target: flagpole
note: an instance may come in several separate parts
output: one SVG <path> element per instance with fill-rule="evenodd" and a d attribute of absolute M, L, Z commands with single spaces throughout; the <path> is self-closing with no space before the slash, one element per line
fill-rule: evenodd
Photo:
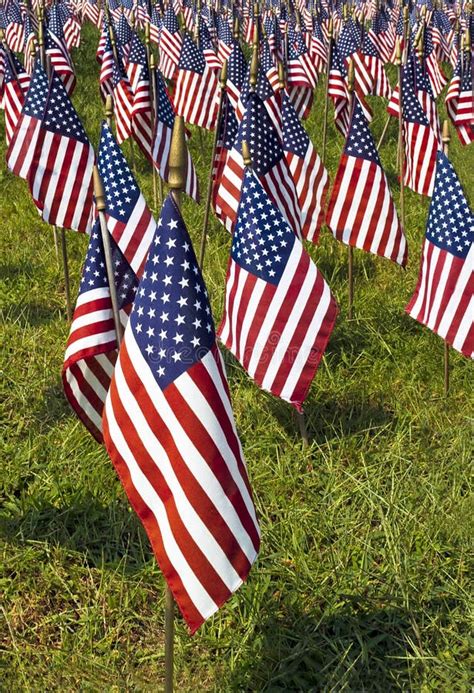
<path fill-rule="evenodd" d="M 221 124 L 223 107 L 223 101 L 225 92 L 227 77 L 227 60 L 225 60 L 220 73 L 220 94 L 218 111 L 213 141 L 213 146 L 211 160 L 211 175 L 208 187 L 201 240 L 199 262 L 200 268 L 202 269 L 204 260 L 209 221 L 213 183 L 213 174 L 212 169 L 216 152 Z"/>
<path fill-rule="evenodd" d="M 187 161 L 187 153 L 186 149 L 184 120 L 182 116 L 175 115 L 171 140 L 169 160 L 169 179 L 168 183 L 173 198 L 179 209 L 181 206 L 181 194 L 185 186 L 185 181 Z M 167 584 L 165 598 L 165 654 L 164 658 L 165 670 L 165 684 L 164 689 L 165 693 L 172 693 L 174 686 L 174 601 L 172 593 Z"/>
<path fill-rule="evenodd" d="M 352 245 L 348 245 L 348 319 L 351 320 L 353 316 L 354 279 L 353 272 L 353 249 Z M 351 57 L 348 60 L 348 81 L 349 103 L 349 111 L 350 115 L 349 124 L 349 129 L 351 124 L 354 101 L 354 63 Z"/>
<path fill-rule="evenodd" d="M 60 238 L 61 252 L 61 256 L 63 268 L 66 306 L 66 312 L 68 321 L 72 321 L 72 308 L 68 262 L 65 229 L 61 228 Z M 43 69 L 46 71 L 49 80 L 51 77 L 51 66 L 45 51 L 44 30 L 43 21 L 44 17 L 42 7 L 38 15 L 38 42 L 40 50 L 40 58 Z M 57 226 L 53 224 L 53 234 L 56 252 L 58 255 L 58 245 Z"/>
<path fill-rule="evenodd" d="M 38 45 L 40 56 L 40 61 L 43 68 L 46 69 L 46 57 L 44 39 L 43 11 L 41 4 L 38 8 L 37 16 L 38 24 L 37 32 L 38 38 Z M 59 266 L 59 246 L 57 230 L 56 226 L 53 226 L 53 236 L 56 258 Z"/>
<path fill-rule="evenodd" d="M 328 55 L 326 73 L 325 96 L 323 128 L 322 151 L 321 159 L 323 164 L 325 164 L 327 133 L 328 107 L 330 71 L 331 66 L 333 42 L 333 20 L 331 16 L 329 23 L 328 30 L 329 45 L 328 48 Z"/>
<path fill-rule="evenodd" d="M 146 51 L 150 80 L 151 114 L 151 123 L 152 141 L 154 137 L 156 122 L 156 68 L 155 57 L 150 47 L 150 22 L 145 23 L 145 39 Z M 154 211 L 157 215 L 159 205 L 161 207 L 163 199 L 163 190 L 160 177 L 157 172 L 154 162 L 152 160 L 152 177 L 153 189 Z M 158 186 L 158 177 L 160 185 Z"/>
<path fill-rule="evenodd" d="M 449 354 L 449 343 L 444 339 L 444 393 L 447 397 L 449 393 L 450 377 Z M 443 151 L 446 156 L 448 156 L 449 150 L 450 137 L 449 126 L 449 121 L 445 118 L 443 125 L 442 137 L 443 147 Z"/>
<path fill-rule="evenodd" d="M 101 178 L 96 164 L 93 170 L 93 183 L 96 206 L 98 213 L 107 274 L 114 323 L 118 348 L 122 340 L 123 332 L 120 315 L 115 280 L 114 268 L 110 240 L 110 236 L 105 215 L 106 206 L 105 195 Z"/>
<path fill-rule="evenodd" d="M 400 211 L 400 219 L 403 231 L 405 226 L 404 193 L 404 170 L 405 162 L 404 141 L 403 118 L 403 92 L 402 88 L 403 70 L 403 66 L 401 48 L 399 40 L 397 38 L 396 49 L 396 62 L 398 73 L 399 95 L 399 104 L 398 123 L 399 127 L 398 136 L 397 155 L 399 169 L 400 187 L 399 201 Z"/>

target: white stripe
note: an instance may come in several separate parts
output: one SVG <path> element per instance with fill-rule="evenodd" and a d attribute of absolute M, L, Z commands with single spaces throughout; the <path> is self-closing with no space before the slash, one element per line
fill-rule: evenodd
<path fill-rule="evenodd" d="M 123 373 L 120 358 L 115 371 L 115 382 L 123 404 L 141 441 L 163 476 L 173 496 L 180 518 L 197 545 L 219 575 L 230 591 L 234 591 L 235 585 L 241 583 L 241 579 L 218 542 L 196 511 L 183 488 L 165 449 L 149 425 L 133 393 L 129 388 Z M 239 544 L 243 541 L 251 546 L 255 557 L 255 551 L 233 507 L 223 489 L 207 463 L 188 436 L 156 381 L 133 336 L 133 331 L 127 333 L 127 349 L 137 375 L 171 434 L 175 444 L 187 468 L 231 530 Z M 205 414 L 201 422 L 207 430 L 212 430 L 213 421 L 205 419 L 208 412 L 199 408 L 199 412 Z M 181 391 L 178 381 L 184 380 L 184 391 L 186 391 L 186 381 L 191 379 L 185 372 L 173 383 Z M 243 531 L 247 538 L 240 537 Z M 185 398 L 189 402 L 196 400 Z M 245 547 L 241 546 L 246 555 Z"/>
<path fill-rule="evenodd" d="M 470 302 L 459 326 L 455 337 L 453 341 L 453 347 L 461 352 L 467 337 L 473 325 L 474 307 L 474 296 L 471 296 Z M 471 353 L 471 358 L 474 358 L 474 353 Z"/>
<path fill-rule="evenodd" d="M 68 368 L 66 371 L 66 379 L 70 387 L 75 400 L 76 400 L 78 407 L 83 410 L 88 417 L 99 430 L 102 431 L 102 421 L 101 417 L 80 389 L 76 379 Z"/>
<path fill-rule="evenodd" d="M 289 372 L 284 386 L 279 397 L 289 401 L 306 362 L 310 351 L 320 331 L 322 323 L 325 319 L 331 300 L 331 293 L 328 284 L 323 279 L 323 292 L 317 307 L 296 358 Z"/>
<path fill-rule="evenodd" d="M 474 269 L 474 246 L 471 246 L 468 254 L 465 259 L 454 290 L 451 295 L 449 302 L 444 312 L 444 314 L 439 326 L 438 334 L 443 337 L 448 333 L 450 325 L 464 293 L 469 281 L 472 281 L 472 277 Z"/>
<path fill-rule="evenodd" d="M 104 414 L 109 428 L 110 436 L 114 446 L 127 465 L 134 488 L 153 514 L 159 527 L 164 549 L 169 561 L 178 574 L 189 597 L 197 611 L 205 618 L 215 612 L 218 608 L 192 570 L 181 550 L 172 532 L 168 519 L 165 506 L 147 478 L 141 470 L 123 435 L 122 431 L 117 423 L 109 395 L 106 401 Z"/>
<path fill-rule="evenodd" d="M 302 244 L 295 239 L 294 245 L 289 257 L 283 273 L 277 286 L 271 302 L 256 339 L 251 359 L 247 370 L 252 377 L 258 366 L 262 353 L 268 342 L 277 315 L 287 294 L 288 288 L 292 281 L 297 266 L 303 250 Z"/>

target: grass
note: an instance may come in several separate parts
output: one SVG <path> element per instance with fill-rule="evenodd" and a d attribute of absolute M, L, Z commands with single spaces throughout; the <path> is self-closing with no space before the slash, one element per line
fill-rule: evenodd
<path fill-rule="evenodd" d="M 407 191 L 406 208 L 409 263 L 406 272 L 381 259 L 355 250 L 355 320 L 347 322 L 347 251 L 323 230 L 320 246 L 310 250 L 326 276 L 341 308 L 337 325 L 305 406 L 312 446 L 303 451 L 289 406 L 259 391 L 231 358 L 226 359 L 233 402 L 264 535 L 260 557 L 247 582 L 222 610 L 191 639 L 178 619 L 176 637 L 176 683 L 179 691 L 467 691 L 471 684 L 469 624 L 473 512 L 469 468 L 472 451 L 472 364 L 452 351 L 450 398 L 443 397 L 443 341 L 405 315 L 403 309 L 416 285 L 428 201 Z M 141 527 L 129 507 L 109 460 L 74 416 L 63 396 L 59 377 L 67 334 L 62 273 L 55 256 L 51 229 L 40 221 L 25 184 L 0 168 L 1 326 L 1 398 L 3 446 L 0 525 L 2 690 L 158 690 L 163 681 L 163 582 Z M 95 145 L 101 116 L 97 92 L 96 31 L 87 25 L 81 48 L 74 54 L 79 76 L 74 102 Z M 205 268 L 216 323 L 221 315 L 229 235 L 213 218 Z M 452 139 L 450 155 L 473 205 L 474 156 Z M 68 231 L 70 270 L 76 292 L 88 239 Z M 204 193 L 208 178 L 212 135 L 206 133 L 204 154 L 196 136 L 191 145 Z M 397 125 L 392 122 L 381 155 L 397 197 L 395 166 Z M 183 211 L 196 246 L 199 242 L 204 208 L 188 201 Z M 317 147 L 321 145 L 323 89 L 319 87 L 308 128 Z M 333 178 L 343 141 L 330 124 L 327 168 Z M 148 200 L 152 201 L 150 171 L 140 158 L 136 172 Z M 386 120 L 381 99 L 375 99 L 374 133 L 377 139 Z"/>

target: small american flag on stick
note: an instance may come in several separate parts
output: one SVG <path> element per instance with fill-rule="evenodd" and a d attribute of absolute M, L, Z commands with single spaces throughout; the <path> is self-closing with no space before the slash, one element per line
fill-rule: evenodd
<path fill-rule="evenodd" d="M 105 407 L 103 421 L 105 445 L 132 504 L 147 531 L 156 559 L 192 633 L 223 604 L 247 577 L 259 550 L 259 531 L 241 447 L 235 426 L 222 359 L 216 343 L 214 327 L 206 290 L 184 222 L 174 201 L 170 196 L 165 202 L 134 305 L 124 336 Z"/>
<path fill-rule="evenodd" d="M 448 342 L 453 348 L 470 358 L 474 358 L 474 216 L 470 210 L 454 168 L 445 154 L 439 150 L 437 155 L 436 176 L 433 194 L 430 205 L 418 283 L 415 292 L 406 308 L 406 312 L 417 321 L 429 328 Z"/>
<path fill-rule="evenodd" d="M 327 344 L 336 319 L 337 308 L 327 283 L 282 215 L 272 203 L 253 171 L 246 168 L 227 272 L 224 314 L 218 336 L 260 387 L 289 402 L 300 410 Z"/>

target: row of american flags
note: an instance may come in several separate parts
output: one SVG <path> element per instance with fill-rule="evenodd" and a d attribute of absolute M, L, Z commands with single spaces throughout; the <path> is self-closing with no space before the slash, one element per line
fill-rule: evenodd
<path fill-rule="evenodd" d="M 402 120 L 403 185 L 431 198 L 418 282 L 406 311 L 467 357 L 474 357 L 474 219 L 454 168 L 443 150 L 437 101 L 444 92 L 447 111 L 462 147 L 474 141 L 472 69 L 473 18 L 466 3 L 431 4 L 358 2 L 217 3 L 110 1 L 103 6 L 88 0 L 25 4 L 11 0 L 0 7 L 0 97 L 5 116 L 8 169 L 27 182 L 35 206 L 46 223 L 89 234 L 89 242 L 64 360 L 63 383 L 67 399 L 86 428 L 107 449 L 131 504 L 143 523 L 159 564 L 192 633 L 245 581 L 259 550 L 259 530 L 242 447 L 238 436 L 219 340 L 259 387 L 301 410 L 337 320 L 338 308 L 327 281 L 308 252 L 306 244 L 317 244 L 324 224 L 337 240 L 405 266 L 408 259 L 407 241 L 370 126 L 372 97 L 385 98 L 389 115 Z M 165 183 L 169 182 L 172 132 L 178 116 L 195 129 L 217 130 L 210 180 L 213 212 L 232 236 L 222 317 L 216 329 L 204 279 L 183 217 L 173 194 L 166 198 L 156 222 L 120 145 L 132 138 Z M 73 58 L 85 21 L 94 24 L 99 32 L 96 56 L 99 68 L 97 98 L 113 100 L 115 128 L 103 122 L 96 153 L 72 102 L 77 77 Z M 325 74 L 336 128 L 345 140 L 333 182 L 303 124 L 314 107 L 314 89 Z M 95 163 L 103 182 L 115 284 L 110 287 L 92 181 Z M 199 203 L 199 180 L 189 151 L 185 153 L 184 192 Z M 116 292 L 124 335 L 119 344 L 112 313 L 111 292 Z M 392 88 L 385 69 L 402 55 L 401 82 Z M 159 55 L 155 70 L 149 58 L 157 46 Z M 227 78 L 223 87 L 218 78 L 225 62 Z M 348 80 L 353 65 L 354 85 Z"/>

